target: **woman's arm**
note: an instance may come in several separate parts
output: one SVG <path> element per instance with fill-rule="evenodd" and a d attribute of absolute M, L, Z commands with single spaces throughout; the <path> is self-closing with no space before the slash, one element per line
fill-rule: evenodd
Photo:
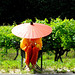
<path fill-rule="evenodd" d="M 41 51 L 42 49 L 42 38 L 38 38 L 36 41 L 36 47 L 40 49 Z"/>
<path fill-rule="evenodd" d="M 20 43 L 20 48 L 25 51 L 26 51 L 27 47 L 27 42 L 25 38 L 23 38 Z"/>

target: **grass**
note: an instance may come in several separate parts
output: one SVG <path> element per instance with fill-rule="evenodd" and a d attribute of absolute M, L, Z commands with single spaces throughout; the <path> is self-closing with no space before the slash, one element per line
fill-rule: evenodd
<path fill-rule="evenodd" d="M 75 72 L 75 68 L 74 70 L 75 66 L 75 58 L 73 53 L 75 52 L 71 51 L 68 53 L 68 56 L 66 58 L 65 54 L 62 56 L 63 60 L 63 64 L 60 60 L 57 62 L 54 61 L 54 54 L 51 55 L 51 56 L 46 53 L 43 53 L 43 68 L 47 71 L 48 69 L 50 73 L 51 70 L 53 70 L 58 73 L 61 72 L 57 69 L 62 69 L 61 73 L 62 72 L 66 72 L 67 70 L 68 69 L 73 72 Z M 19 55 L 16 60 L 13 60 L 16 55 L 16 50 L 15 50 L 11 48 L 12 49 L 8 49 L 8 53 L 9 54 L 2 56 L 2 51 L 4 50 L 0 49 L 0 72 L 3 68 L 3 70 L 6 70 L 4 71 L 8 73 L 11 68 L 15 73 L 16 71 L 16 69 L 21 69 L 21 57 L 20 52 L 19 50 Z M 39 59 L 37 63 L 40 67 L 41 64 L 41 60 Z M 29 73 L 24 70 L 21 70 L 21 73 Z M 30 73 L 34 73 L 34 72 L 32 69 Z M 25 63 L 24 64 L 25 66 Z"/>

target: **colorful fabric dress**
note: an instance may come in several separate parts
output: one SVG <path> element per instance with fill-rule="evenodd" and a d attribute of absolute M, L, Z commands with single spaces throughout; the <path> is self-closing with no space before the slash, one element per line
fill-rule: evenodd
<path fill-rule="evenodd" d="M 24 38 L 21 40 L 20 47 L 21 49 L 25 51 L 25 58 L 26 60 L 25 61 L 28 66 L 31 61 L 32 66 L 33 65 L 35 65 L 38 57 L 38 54 L 39 50 L 42 50 L 42 38 L 34 39 L 28 39 Z"/>

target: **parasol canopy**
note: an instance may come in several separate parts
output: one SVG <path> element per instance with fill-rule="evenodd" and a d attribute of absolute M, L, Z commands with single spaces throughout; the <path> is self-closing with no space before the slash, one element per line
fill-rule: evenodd
<path fill-rule="evenodd" d="M 15 26 L 12 30 L 12 33 L 17 36 L 22 38 L 26 38 L 31 39 L 40 38 L 44 37 L 48 35 L 52 32 L 52 28 L 51 27 L 44 24 L 36 23 L 30 22 L 32 23 L 26 23 Z"/>

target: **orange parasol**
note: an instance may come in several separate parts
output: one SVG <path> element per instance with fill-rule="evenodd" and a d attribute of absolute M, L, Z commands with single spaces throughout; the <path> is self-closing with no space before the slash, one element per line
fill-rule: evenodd
<path fill-rule="evenodd" d="M 52 31 L 52 28 L 51 27 L 44 24 L 35 23 L 31 22 L 32 23 L 26 23 L 15 26 L 12 30 L 12 33 L 17 36 L 19 37 L 32 39 L 39 38 L 49 35 Z"/>

